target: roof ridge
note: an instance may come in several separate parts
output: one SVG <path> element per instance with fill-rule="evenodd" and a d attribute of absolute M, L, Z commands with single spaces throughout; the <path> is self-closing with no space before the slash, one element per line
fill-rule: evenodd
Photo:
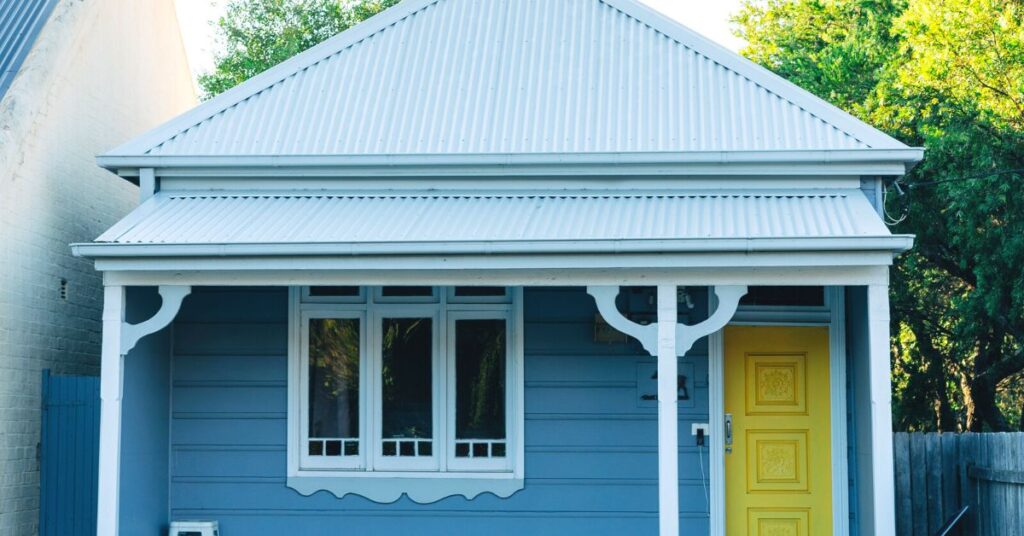
<path fill-rule="evenodd" d="M 681 49 L 688 57 L 728 76 L 736 76 L 735 83 L 723 78 L 730 91 L 751 99 L 763 99 L 763 106 L 781 110 L 772 114 L 792 114 L 809 131 L 781 142 L 786 145 L 822 143 L 828 150 L 854 143 L 868 149 L 907 149 L 904 144 L 779 76 L 724 48 L 689 28 L 633 0 L 588 0 L 623 17 L 627 24 L 638 24 Z M 369 41 L 413 17 L 443 3 L 451 8 L 461 0 L 406 0 L 306 50 L 107 153 L 102 157 L 157 157 L 181 144 L 193 143 L 187 134 L 275 89 L 315 67 L 329 63 L 358 45 Z M 244 110 L 217 121 L 210 128 L 223 129 L 225 124 L 245 120 Z M 724 136 L 709 139 L 725 144 L 738 142 Z M 423 152 L 416 149 L 424 143 L 420 139 L 420 145 L 406 149 L 408 153 Z M 299 89 L 307 88 L 311 82 L 300 80 Z M 679 79 L 677 89 L 682 90 L 687 82 Z M 617 142 L 633 147 L 633 140 Z M 672 50 L 667 49 L 665 57 L 674 57 Z M 744 136 L 760 140 L 757 133 Z M 244 150 L 225 154 L 248 154 Z M 279 91 L 274 98 L 278 100 L 284 98 Z M 738 150 L 731 146 L 723 151 Z M 344 153 L 344 148 L 338 148 L 338 154 Z M 447 10 L 441 17 L 450 16 Z"/>

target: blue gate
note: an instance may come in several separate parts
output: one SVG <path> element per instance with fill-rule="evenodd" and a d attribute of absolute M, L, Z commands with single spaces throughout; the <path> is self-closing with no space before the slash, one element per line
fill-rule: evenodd
<path fill-rule="evenodd" d="M 40 485 L 40 536 L 92 536 L 96 534 L 97 474 L 100 406 L 98 377 L 51 375 L 49 370 L 44 370 L 42 381 L 42 405 Z"/>

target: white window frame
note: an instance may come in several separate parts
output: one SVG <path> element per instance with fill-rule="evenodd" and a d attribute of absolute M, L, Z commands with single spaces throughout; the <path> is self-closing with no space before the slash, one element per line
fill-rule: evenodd
<path fill-rule="evenodd" d="M 502 310 L 493 307 L 486 310 L 455 310 L 449 309 L 446 327 L 448 344 L 445 358 L 447 362 L 447 398 L 450 410 L 446 412 L 447 422 L 447 435 L 445 439 L 445 446 L 448 452 L 448 469 L 455 471 L 511 471 L 509 439 L 514 423 L 508 408 L 514 403 L 512 390 L 508 388 L 513 380 L 509 365 L 513 359 L 510 340 L 513 332 L 511 306 Z M 502 458 L 458 458 L 455 454 L 457 440 L 456 433 L 456 414 L 455 410 L 457 393 L 456 370 L 456 323 L 460 320 L 504 320 L 506 328 L 506 367 L 505 380 L 506 384 L 505 403 L 506 456 Z"/>
<path fill-rule="evenodd" d="M 359 321 L 360 352 L 359 397 L 359 455 L 353 456 L 342 455 L 337 457 L 313 456 L 308 455 L 309 433 L 309 412 L 304 412 L 299 420 L 300 435 L 301 439 L 298 448 L 300 467 L 312 469 L 365 469 L 367 452 L 370 446 L 367 441 L 367 427 L 366 410 L 368 402 L 367 376 L 366 372 L 368 363 L 366 352 L 367 344 L 367 325 L 365 313 L 357 310 L 316 307 L 311 307 L 302 311 L 300 317 L 300 355 L 299 382 L 303 386 L 300 390 L 300 407 L 309 408 L 309 321 L 313 319 L 355 319 Z"/>
<path fill-rule="evenodd" d="M 394 501 L 404 493 L 418 502 L 431 502 L 454 494 L 470 498 L 484 491 L 507 497 L 522 487 L 524 474 L 524 381 L 522 288 L 511 288 L 505 297 L 488 297 L 489 301 L 449 302 L 448 298 L 454 295 L 453 287 L 435 287 L 434 303 L 425 303 L 412 296 L 406 303 L 396 303 L 394 296 L 378 301 L 379 289 L 365 287 L 359 295 L 366 297 L 365 303 L 352 302 L 352 297 L 315 297 L 310 301 L 306 287 L 291 287 L 289 298 L 288 395 L 288 485 L 304 494 L 327 490 L 340 497 L 352 492 L 382 502 Z M 381 361 L 379 354 L 381 323 L 384 318 L 411 318 L 432 317 L 434 336 L 434 371 L 433 378 L 434 416 L 432 455 L 429 460 L 382 456 L 380 435 L 381 415 L 379 380 Z M 344 455 L 312 463 L 308 452 L 308 410 L 308 322 L 310 318 L 353 318 L 360 317 L 360 450 L 357 462 Z M 455 459 L 454 350 L 455 321 L 468 318 L 503 318 L 507 321 L 506 404 L 506 449 L 504 458 Z"/>
<path fill-rule="evenodd" d="M 419 303 L 428 304 L 436 306 L 441 302 L 440 295 L 443 291 L 437 287 L 431 287 L 432 293 L 428 296 L 417 296 L 413 295 L 407 296 L 383 296 L 383 285 L 369 288 L 369 293 L 364 286 L 363 294 L 371 295 L 373 304 L 379 305 L 384 304 L 398 304 L 403 305 Z M 388 285 L 388 287 L 402 288 L 399 286 L 395 286 Z M 428 285 L 414 285 L 414 287 L 426 286 Z"/>
<path fill-rule="evenodd" d="M 369 471 L 437 471 L 442 470 L 440 448 L 444 440 L 441 413 L 445 399 L 438 395 L 444 392 L 442 384 L 443 364 L 440 354 L 443 347 L 441 339 L 442 335 L 441 322 L 442 313 L 437 304 L 395 304 L 390 303 L 371 308 L 372 335 L 371 352 L 378 355 L 381 349 L 383 331 L 382 326 L 384 319 L 404 319 L 427 318 L 431 319 L 431 368 L 432 374 L 431 385 L 432 455 L 428 457 L 383 456 L 383 443 L 382 429 L 383 421 L 383 387 L 379 381 L 382 375 L 383 358 L 379 355 L 370 360 L 370 394 L 372 398 L 371 443 Z"/>
<path fill-rule="evenodd" d="M 512 293 L 513 289 L 509 287 L 505 287 L 505 293 L 500 296 L 456 296 L 456 287 L 447 287 L 445 290 L 447 303 L 452 304 L 457 303 L 461 304 L 480 303 L 492 304 L 503 303 L 511 303 L 512 299 Z M 464 287 L 460 285 L 459 287 Z"/>
<path fill-rule="evenodd" d="M 734 324 L 741 323 L 755 325 L 762 323 L 771 324 L 782 322 L 792 325 L 827 325 L 830 321 L 835 298 L 827 286 L 823 289 L 824 301 L 822 305 L 739 305 L 735 314 L 730 323 Z"/>
<path fill-rule="evenodd" d="M 366 302 L 367 298 L 366 287 L 356 287 L 360 290 L 356 296 L 320 296 L 312 295 L 310 286 L 301 287 L 301 301 L 304 303 L 345 303 L 362 304 Z M 318 287 L 325 286 L 329 287 L 329 285 L 314 285 Z M 344 286 L 355 286 L 353 285 L 341 285 Z"/>

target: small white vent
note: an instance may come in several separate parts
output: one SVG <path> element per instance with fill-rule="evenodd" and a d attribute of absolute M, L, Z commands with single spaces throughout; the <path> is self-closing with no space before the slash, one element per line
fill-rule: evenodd
<path fill-rule="evenodd" d="M 169 536 L 219 536 L 219 529 L 217 521 L 202 521 L 193 520 L 189 521 L 175 521 L 170 524 Z"/>

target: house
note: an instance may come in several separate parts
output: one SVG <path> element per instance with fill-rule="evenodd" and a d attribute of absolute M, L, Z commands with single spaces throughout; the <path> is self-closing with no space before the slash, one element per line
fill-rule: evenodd
<path fill-rule="evenodd" d="M 196 104 L 173 7 L 169 2 L 154 0 L 59 1 L 55 0 L 0 0 L 0 534 L 35 535 L 39 517 L 40 370 L 50 369 L 59 374 L 98 375 L 100 366 L 102 282 L 88 260 L 73 257 L 66 244 L 91 239 L 132 210 L 138 204 L 138 188 L 96 167 L 94 155 L 151 128 Z"/>
<path fill-rule="evenodd" d="M 99 534 L 155 534 L 174 520 L 217 520 L 222 534 L 873 534 L 894 532 L 887 291 L 888 267 L 913 237 L 890 234 L 881 217 L 883 183 L 904 174 L 923 155 L 632 0 L 407 0 L 100 157 L 99 164 L 142 187 L 142 205 L 92 242 L 72 246 L 104 273 L 104 306 Z"/>

